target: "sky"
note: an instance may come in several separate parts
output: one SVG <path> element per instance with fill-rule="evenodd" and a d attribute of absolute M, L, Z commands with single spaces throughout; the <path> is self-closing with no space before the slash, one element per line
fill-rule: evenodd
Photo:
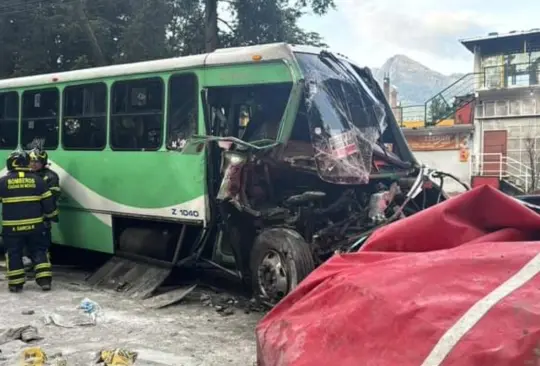
<path fill-rule="evenodd" d="M 322 17 L 311 15 L 304 16 L 300 25 L 307 30 L 319 32 L 332 51 L 344 54 L 359 64 L 371 67 L 379 67 L 390 57 L 397 54 L 403 54 L 437 71 L 447 74 L 457 72 L 470 73 L 473 67 L 472 54 L 459 43 L 460 39 L 485 36 L 490 32 L 504 33 L 515 30 L 519 31 L 540 28 L 540 0 L 454 0 L 450 1 L 424 0 L 335 0 L 337 9 Z"/>

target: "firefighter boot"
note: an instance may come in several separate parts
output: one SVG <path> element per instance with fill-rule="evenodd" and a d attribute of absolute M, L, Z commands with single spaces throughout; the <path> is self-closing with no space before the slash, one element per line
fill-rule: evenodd
<path fill-rule="evenodd" d="M 36 279 L 36 283 L 41 287 L 42 291 L 50 291 L 52 288 L 52 280 L 49 276 L 48 278 L 38 278 Z"/>
<path fill-rule="evenodd" d="M 14 293 L 18 293 L 22 292 L 23 288 L 23 285 L 21 284 L 17 284 L 19 285 L 8 285 L 9 291 L 9 292 Z"/>

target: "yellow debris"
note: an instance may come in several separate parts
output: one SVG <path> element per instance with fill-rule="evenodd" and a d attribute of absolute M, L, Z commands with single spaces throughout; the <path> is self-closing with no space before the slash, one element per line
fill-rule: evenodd
<path fill-rule="evenodd" d="M 103 350 L 99 353 L 99 357 L 98 362 L 103 362 L 105 366 L 132 366 L 135 362 L 137 358 L 138 354 L 135 352 L 128 351 L 123 349 L 117 348 L 118 349 L 107 350 Z"/>
<path fill-rule="evenodd" d="M 21 360 L 21 366 L 44 366 L 47 361 L 47 357 L 45 353 L 41 349 L 40 347 L 32 347 L 23 350 Z"/>

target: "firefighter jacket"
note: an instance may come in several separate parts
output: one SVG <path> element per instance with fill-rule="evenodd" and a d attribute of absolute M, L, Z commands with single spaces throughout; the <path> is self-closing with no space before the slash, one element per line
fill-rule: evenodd
<path fill-rule="evenodd" d="M 19 235 L 26 234 L 45 229 L 45 221 L 58 221 L 58 213 L 52 193 L 48 188 L 44 180 L 38 175 L 29 171 L 17 171 L 9 171 L 6 175 L 0 178 L 0 197 L 2 204 L 2 235 Z"/>
<path fill-rule="evenodd" d="M 58 204 L 58 200 L 61 194 L 61 190 L 59 184 L 59 177 L 56 172 L 48 168 L 44 168 L 39 171 L 35 173 L 42 177 L 46 184 L 48 188 L 51 192 L 54 198 L 56 206 Z"/>

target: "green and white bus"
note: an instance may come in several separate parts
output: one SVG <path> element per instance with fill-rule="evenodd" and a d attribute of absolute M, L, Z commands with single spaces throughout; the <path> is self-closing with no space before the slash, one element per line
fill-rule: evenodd
<path fill-rule="evenodd" d="M 62 188 L 60 223 L 54 226 L 53 243 L 114 255 L 93 277 L 94 284 L 121 283 L 124 290 L 145 298 L 164 280 L 173 266 L 195 266 L 200 269 L 217 269 L 251 284 L 257 295 L 274 304 L 335 251 L 345 251 L 378 226 L 420 210 L 444 198 L 435 187 L 418 192 L 423 172 L 407 145 L 382 92 L 368 68 L 359 67 L 345 57 L 314 48 L 284 44 L 271 44 L 221 50 L 207 54 L 17 78 L 0 80 L 0 147 L 5 156 L 17 147 L 31 148 L 37 141 L 49 152 L 51 168 L 59 174 Z"/>

